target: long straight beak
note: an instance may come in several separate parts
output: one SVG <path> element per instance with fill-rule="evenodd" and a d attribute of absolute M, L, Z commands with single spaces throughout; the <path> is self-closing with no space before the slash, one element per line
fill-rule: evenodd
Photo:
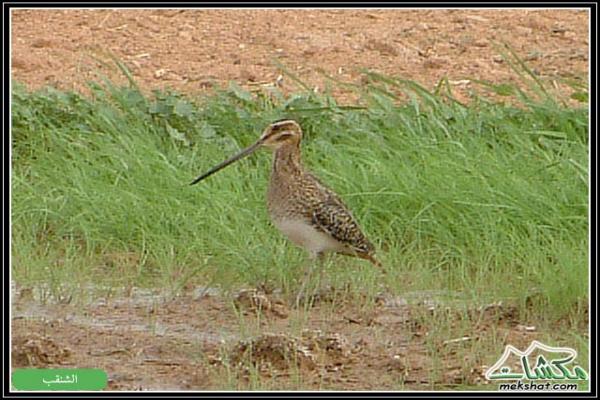
<path fill-rule="evenodd" d="M 251 154 L 260 147 L 263 141 L 260 140 L 255 143 L 239 152 L 239 153 L 235 155 L 215 166 L 205 173 L 201 175 L 189 184 L 193 185 L 224 168 L 233 163 Z"/>

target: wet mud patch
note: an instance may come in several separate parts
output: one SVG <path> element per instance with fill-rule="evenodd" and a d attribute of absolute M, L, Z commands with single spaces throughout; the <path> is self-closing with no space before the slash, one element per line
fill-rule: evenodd
<path fill-rule="evenodd" d="M 257 289 L 244 290 L 228 295 L 206 288 L 191 289 L 178 296 L 167 295 L 161 292 L 134 288 L 124 295 L 99 296 L 85 304 L 44 301 L 34 292 L 15 288 L 12 319 L 12 367 L 92 367 L 105 369 L 109 377 L 108 390 L 236 390 L 240 389 L 313 390 L 426 390 L 486 385 L 483 374 L 501 353 L 506 343 L 524 348 L 541 333 L 534 326 L 522 320 L 515 307 L 499 302 L 486 305 L 470 306 L 459 296 L 431 292 L 407 293 L 401 297 L 385 296 L 370 302 L 317 302 L 311 307 L 289 307 L 274 294 Z"/>
<path fill-rule="evenodd" d="M 270 295 L 263 291 L 258 289 L 245 289 L 240 291 L 235 295 L 234 302 L 235 306 L 245 315 L 262 313 L 265 315 L 280 318 L 287 318 L 289 314 L 289 310 L 282 300 Z"/>
<path fill-rule="evenodd" d="M 33 333 L 27 337 L 21 336 L 13 338 L 11 355 L 14 367 L 33 368 L 45 368 L 49 366 L 67 364 L 71 354 L 71 350 L 63 345 L 57 343 L 48 337 Z"/>

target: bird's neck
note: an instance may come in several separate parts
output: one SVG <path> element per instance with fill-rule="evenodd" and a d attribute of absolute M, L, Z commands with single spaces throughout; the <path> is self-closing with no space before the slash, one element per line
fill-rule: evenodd
<path fill-rule="evenodd" d="M 285 174 L 290 175 L 301 174 L 303 171 L 300 148 L 298 144 L 291 143 L 282 146 L 275 150 L 273 164 L 273 174 Z"/>

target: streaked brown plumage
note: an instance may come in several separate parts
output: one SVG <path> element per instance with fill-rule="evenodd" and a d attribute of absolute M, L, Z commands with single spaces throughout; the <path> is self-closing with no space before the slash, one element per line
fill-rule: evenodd
<path fill-rule="evenodd" d="M 314 259 L 326 252 L 333 252 L 360 257 L 380 267 L 380 263 L 376 260 L 374 247 L 365 236 L 351 213 L 338 196 L 302 166 L 300 146 L 302 138 L 302 131 L 298 123 L 292 120 L 281 120 L 273 123 L 267 127 L 257 142 L 234 156 L 213 168 L 192 182 L 194 184 L 241 158 L 247 156 L 263 145 L 274 150 L 274 156 L 267 198 L 268 211 L 275 226 L 294 243 L 305 248 Z"/>

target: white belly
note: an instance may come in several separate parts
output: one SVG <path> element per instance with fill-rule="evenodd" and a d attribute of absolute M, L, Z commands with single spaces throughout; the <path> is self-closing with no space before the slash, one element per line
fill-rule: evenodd
<path fill-rule="evenodd" d="M 340 242 L 325 233 L 318 230 L 303 220 L 293 220 L 283 219 L 281 220 L 273 220 L 274 225 L 290 240 L 295 244 L 304 248 L 313 256 L 321 252 L 332 251 L 341 251 L 345 250 L 345 246 Z"/>

